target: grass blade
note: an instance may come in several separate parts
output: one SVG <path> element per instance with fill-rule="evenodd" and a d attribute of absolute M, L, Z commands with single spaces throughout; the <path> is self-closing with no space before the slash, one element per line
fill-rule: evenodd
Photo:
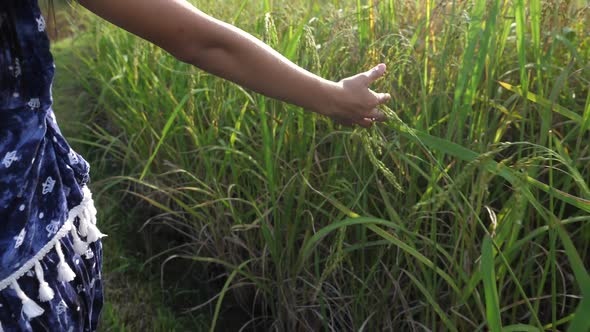
<path fill-rule="evenodd" d="M 454 324 L 448 316 L 442 309 L 438 303 L 435 300 L 432 295 L 426 287 L 413 275 L 409 271 L 403 270 L 406 274 L 418 288 L 431 306 L 433 307 L 435 311 L 442 321 L 446 327 L 448 331 L 458 331 Z"/>
<path fill-rule="evenodd" d="M 508 83 L 504 82 L 498 82 L 502 87 L 517 94 L 522 97 L 526 97 L 527 99 L 544 107 L 551 109 L 555 112 L 576 122 L 577 123 L 582 124 L 582 117 L 578 114 L 569 110 L 566 108 L 554 103 L 547 99 L 541 96 L 537 95 L 518 86 L 514 86 Z"/>
<path fill-rule="evenodd" d="M 510 325 L 502 327 L 502 332 L 539 332 L 542 331 L 538 328 L 530 325 L 520 324 L 513 324 L 515 325 Z"/>
<path fill-rule="evenodd" d="M 221 305 L 231 283 L 235 277 L 244 267 L 250 263 L 254 259 L 250 259 L 243 262 L 235 269 L 231 272 L 224 285 L 220 292 L 216 305 L 210 329 L 209 332 L 214 332 L 216 325 L 221 309 Z"/>
<path fill-rule="evenodd" d="M 502 330 L 501 316 L 496 282 L 494 262 L 494 257 L 492 241 L 489 235 L 485 236 L 482 247 L 481 267 L 485 298 L 487 323 L 491 332 L 501 332 Z"/>
<path fill-rule="evenodd" d="M 190 92 L 185 95 L 178 104 L 175 108 L 172 113 L 169 117 L 163 129 L 159 139 L 156 147 L 146 163 L 142 172 L 138 180 L 143 180 L 149 170 L 151 164 L 156 156 L 158 152 L 165 140 L 167 135 L 179 112 L 183 107 L 189 99 L 193 92 Z"/>

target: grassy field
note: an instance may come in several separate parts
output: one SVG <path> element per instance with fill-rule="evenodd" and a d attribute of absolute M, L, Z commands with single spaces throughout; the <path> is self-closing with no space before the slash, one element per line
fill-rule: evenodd
<path fill-rule="evenodd" d="M 151 262 L 143 273 L 148 280 L 161 279 L 167 290 L 175 289 L 173 321 L 186 316 L 194 322 L 190 329 L 231 330 L 282 331 L 410 331 L 433 330 L 466 331 L 589 331 L 590 321 L 583 314 L 590 312 L 590 149 L 590 26 L 590 9 L 585 1 L 360 1 L 203 1 L 195 2 L 201 9 L 256 35 L 305 68 L 335 81 L 385 61 L 390 70 L 373 88 L 393 95 L 393 101 L 385 108 L 390 120 L 369 130 L 341 128 L 325 118 L 260 96 L 177 61 L 161 50 L 97 19 L 84 18 L 89 40 L 76 57 L 89 72 L 75 78 L 89 97 L 82 120 L 86 126 L 76 139 L 96 171 L 93 187 L 104 207 L 113 207 L 104 232 L 119 235 L 117 241 L 133 243 Z M 183 326 L 149 327 L 153 331 L 182 330 Z M 105 316 L 116 319 L 119 308 L 110 307 Z"/>

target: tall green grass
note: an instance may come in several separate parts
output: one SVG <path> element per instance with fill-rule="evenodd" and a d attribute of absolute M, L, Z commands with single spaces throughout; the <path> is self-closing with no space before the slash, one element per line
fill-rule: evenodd
<path fill-rule="evenodd" d="M 367 130 L 341 128 L 321 116 L 260 96 L 177 61 L 158 48 L 99 21 L 90 21 L 97 40 L 84 59 L 94 75 L 82 79 L 97 101 L 94 118 L 89 119 L 86 143 L 95 149 L 93 164 L 118 170 L 120 175 L 109 180 L 104 191 L 125 184 L 128 191 L 161 211 L 145 224 L 164 224 L 177 231 L 164 255 L 199 262 L 224 278 L 213 301 L 213 331 L 229 296 L 251 315 L 246 328 L 283 331 L 303 330 L 368 331 L 391 330 L 523 331 L 558 330 L 587 331 L 590 325 L 584 314 L 590 311 L 589 249 L 590 245 L 590 168 L 588 147 L 590 119 L 590 39 L 587 25 L 590 9 L 582 3 L 538 0 L 490 1 L 274 1 L 198 1 L 199 7 L 262 38 L 295 62 L 321 75 L 335 80 L 367 69 L 379 61 L 388 63 L 389 73 L 373 89 L 391 92 L 394 98 L 385 109 L 391 120 Z"/>

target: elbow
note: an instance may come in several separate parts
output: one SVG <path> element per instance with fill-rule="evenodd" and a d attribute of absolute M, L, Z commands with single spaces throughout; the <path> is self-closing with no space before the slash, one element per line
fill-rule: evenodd
<path fill-rule="evenodd" d="M 197 20 L 195 24 L 191 26 L 179 26 L 173 35 L 174 37 L 167 40 L 170 46 L 168 50 L 177 60 L 202 68 L 209 66 L 223 58 L 230 56 L 235 55 L 236 49 L 235 43 L 236 35 L 235 28 L 220 21 L 215 20 L 210 17 L 205 20 Z"/>
<path fill-rule="evenodd" d="M 178 33 L 179 38 L 174 42 L 174 46 L 168 50 L 177 60 L 196 66 L 203 69 L 223 60 L 235 56 L 237 51 L 236 46 L 232 44 L 233 37 L 227 34 L 217 33 L 206 34 L 202 33 L 197 34 L 193 33 Z M 194 31 L 198 31 L 196 28 Z"/>
<path fill-rule="evenodd" d="M 218 75 L 222 73 L 223 64 L 227 64 L 228 59 L 232 58 L 231 55 L 231 51 L 219 45 L 198 46 L 195 45 L 189 46 L 170 52 L 177 60 L 194 66 L 213 74 Z"/>
<path fill-rule="evenodd" d="M 194 65 L 198 60 L 203 52 L 209 47 L 210 41 L 200 36 L 190 33 L 184 28 L 179 28 L 172 34 L 167 34 L 167 37 L 153 42 L 164 49 L 177 60 L 186 63 Z"/>
<path fill-rule="evenodd" d="M 178 47 L 173 49 L 169 49 L 168 52 L 176 59 L 181 62 L 197 66 L 197 64 L 199 61 L 201 50 L 196 47 L 186 46 Z"/>

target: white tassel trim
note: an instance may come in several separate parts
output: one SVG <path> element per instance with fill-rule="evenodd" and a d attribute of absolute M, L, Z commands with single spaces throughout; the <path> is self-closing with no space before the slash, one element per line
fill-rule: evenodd
<path fill-rule="evenodd" d="M 94 224 L 90 223 L 88 223 L 87 236 L 87 242 L 90 243 L 96 242 L 99 239 L 106 236 L 105 234 L 101 233 L 99 229 Z"/>
<path fill-rule="evenodd" d="M 73 247 L 76 254 L 81 255 L 85 254 L 88 249 L 88 243 L 85 242 L 81 240 L 78 234 L 76 227 L 72 227 L 71 232 L 73 239 Z"/>
<path fill-rule="evenodd" d="M 60 262 L 58 264 L 58 280 L 64 282 L 68 282 L 73 280 L 76 276 L 74 272 L 65 260 L 63 252 L 62 253 L 61 243 L 58 241 L 55 246 L 57 254 L 58 254 Z"/>
<path fill-rule="evenodd" d="M 0 282 L 0 290 L 2 290 L 8 286 L 21 277 L 34 267 L 35 262 L 39 261 L 44 258 L 45 255 L 55 247 L 55 244 L 69 232 L 72 226 L 72 222 L 66 221 L 60 230 L 56 234 L 54 238 L 49 242 L 31 259 L 24 264 L 15 272 L 7 278 L 1 281 Z"/>
<path fill-rule="evenodd" d="M 84 220 L 87 220 L 81 216 L 80 215 L 79 222 L 78 231 L 82 237 L 87 237 L 88 233 L 88 223 Z"/>
<path fill-rule="evenodd" d="M 39 300 L 42 302 L 47 302 L 53 299 L 55 294 L 54 293 L 54 292 L 49 285 L 44 279 L 44 273 L 41 265 L 39 262 L 35 262 L 35 273 L 39 282 L 40 286 L 39 287 Z"/>
<path fill-rule="evenodd" d="M 9 286 L 25 274 L 34 267 L 35 263 L 46 257 L 44 256 L 55 247 L 57 242 L 67 235 L 73 226 L 73 223 L 76 218 L 80 218 L 80 224 L 96 224 L 96 211 L 90 190 L 85 185 L 83 188 L 84 197 L 81 203 L 77 206 L 71 209 L 67 219 L 62 227 L 55 235 L 35 256 L 25 263 L 16 271 L 6 278 L 0 281 L 0 291 Z M 87 215 L 90 219 L 90 223 L 82 222 L 83 212 L 86 211 Z M 107 236 L 99 232 L 100 236 L 98 237 Z M 82 234 L 82 230 L 80 226 L 80 234 Z M 86 237 L 88 228 L 86 227 Z"/>
<path fill-rule="evenodd" d="M 44 309 L 43 309 L 26 295 L 19 286 L 17 281 L 12 281 L 11 286 L 15 291 L 17 295 L 21 300 L 23 306 L 22 310 L 26 315 L 29 319 L 37 317 L 44 313 Z"/>
<path fill-rule="evenodd" d="M 91 192 L 84 186 L 84 200 L 90 204 L 86 204 L 86 208 L 80 210 L 82 211 L 74 211 L 75 207 L 70 213 L 76 213 L 79 219 L 79 225 L 78 230 L 81 236 L 86 238 L 86 243 L 92 243 L 103 237 L 108 236 L 100 232 L 100 231 L 96 226 L 96 214 L 97 212 L 94 206 Z"/>

